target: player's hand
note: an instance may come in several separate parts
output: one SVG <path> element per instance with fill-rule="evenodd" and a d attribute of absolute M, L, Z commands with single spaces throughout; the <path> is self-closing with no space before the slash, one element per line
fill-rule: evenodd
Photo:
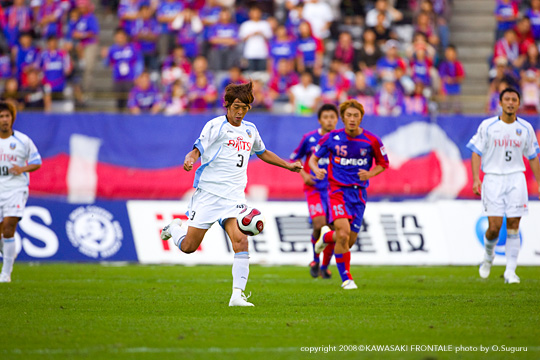
<path fill-rule="evenodd" d="M 9 173 L 10 173 L 14 175 L 21 175 L 23 172 L 22 168 L 14 164 L 12 164 L 12 168 L 9 169 Z"/>
<path fill-rule="evenodd" d="M 316 170 L 314 170 L 315 177 L 320 180 L 323 180 L 325 178 L 327 171 L 324 169 L 319 168 Z"/>
<path fill-rule="evenodd" d="M 473 193 L 480 196 L 481 194 L 481 182 L 478 178 L 478 180 L 474 180 L 473 185 Z"/>
<path fill-rule="evenodd" d="M 289 166 L 289 170 L 295 172 L 301 172 L 299 171 L 303 169 L 302 163 L 300 161 L 296 161 L 296 162 L 290 164 Z"/>
<path fill-rule="evenodd" d="M 358 175 L 361 181 L 367 181 L 371 176 L 370 172 L 363 169 L 361 169 L 358 171 Z"/>
<path fill-rule="evenodd" d="M 307 185 L 311 186 L 315 185 L 315 180 L 314 182 L 315 177 L 313 175 L 303 172 L 301 172 L 302 177 L 305 185 Z"/>
<path fill-rule="evenodd" d="M 195 161 L 195 159 L 188 154 L 185 159 L 184 163 L 184 167 L 183 165 L 185 171 L 190 171 L 193 169 L 193 165 Z"/>

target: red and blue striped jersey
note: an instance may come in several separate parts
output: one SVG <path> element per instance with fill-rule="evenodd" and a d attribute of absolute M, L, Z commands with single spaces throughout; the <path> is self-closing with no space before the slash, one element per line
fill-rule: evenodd
<path fill-rule="evenodd" d="M 290 159 L 294 161 L 299 160 L 305 158 L 304 167 L 305 172 L 309 174 L 314 175 L 310 168 L 308 164 L 310 158 L 317 145 L 323 136 L 320 134 L 319 129 L 308 132 L 304 135 L 299 145 L 290 156 Z M 313 189 L 322 190 L 326 190 L 328 186 L 328 180 L 326 176 L 323 180 L 314 179 L 316 186 L 304 185 L 304 190 L 308 191 Z M 320 168 L 327 169 L 328 165 L 328 157 L 320 158 L 318 163 Z"/>
<path fill-rule="evenodd" d="M 326 134 L 320 141 L 315 150 L 314 155 L 320 158 L 329 157 L 328 174 L 328 180 L 330 186 L 346 187 L 350 186 L 369 187 L 369 180 L 361 181 L 358 174 L 359 169 L 370 170 L 374 163 L 388 169 L 389 161 L 384 146 L 379 138 L 370 132 L 364 129 L 360 135 L 354 138 L 350 137 L 346 134 L 345 129 L 339 129 Z"/>

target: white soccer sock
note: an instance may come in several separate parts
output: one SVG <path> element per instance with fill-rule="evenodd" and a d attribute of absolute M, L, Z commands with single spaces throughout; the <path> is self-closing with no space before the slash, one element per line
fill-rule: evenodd
<path fill-rule="evenodd" d="M 246 250 L 246 252 L 240 252 L 235 254 L 234 257 L 232 269 L 233 281 L 233 295 L 235 295 L 235 290 L 239 290 L 244 291 L 248 280 L 249 272 L 249 254 Z"/>
<path fill-rule="evenodd" d="M 487 261 L 492 262 L 494 258 L 494 249 L 499 240 L 498 237 L 493 240 L 488 240 L 484 233 L 484 238 L 485 252 L 484 259 Z"/>
<path fill-rule="evenodd" d="M 11 275 L 13 269 L 13 265 L 15 260 L 16 252 L 15 237 L 11 238 L 4 238 L 3 259 L 2 274 L 9 276 Z"/>
<path fill-rule="evenodd" d="M 187 227 L 183 222 L 182 226 L 179 226 L 175 224 L 171 226 L 170 230 L 173 241 L 176 246 L 181 250 L 181 243 L 184 239 L 187 233 Z"/>
<path fill-rule="evenodd" d="M 506 258 L 507 262 L 506 267 L 505 274 L 514 274 L 517 266 L 517 261 L 520 249 L 520 245 L 519 230 L 507 230 L 506 249 Z"/>

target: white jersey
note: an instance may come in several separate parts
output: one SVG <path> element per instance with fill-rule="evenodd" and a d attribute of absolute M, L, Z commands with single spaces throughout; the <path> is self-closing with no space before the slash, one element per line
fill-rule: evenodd
<path fill-rule="evenodd" d="M 33 141 L 26 135 L 18 131 L 14 131 L 13 135 L 6 139 L 0 139 L 0 192 L 2 193 L 13 190 L 27 188 L 29 184 L 29 176 L 26 172 L 19 175 L 13 175 L 8 170 L 13 167 L 13 164 L 22 167 L 28 164 L 41 164 L 41 157 Z"/>
<path fill-rule="evenodd" d="M 519 117 L 511 124 L 505 123 L 497 117 L 493 117 L 483 121 L 480 125 L 476 133 L 469 142 L 467 147 L 482 157 L 482 172 L 489 174 L 493 174 L 504 175 L 519 172 L 523 172 L 526 170 L 523 158 L 524 156 L 530 160 L 536 157 L 540 151 L 538 142 L 532 126 L 527 122 Z"/>
<path fill-rule="evenodd" d="M 201 166 L 197 169 L 193 187 L 202 189 L 215 195 L 228 199 L 244 201 L 247 182 L 247 167 L 250 155 L 254 153 L 261 154 L 266 150 L 263 142 L 255 125 L 251 122 L 243 121 L 239 127 L 232 126 L 224 115 L 209 121 L 204 127 L 200 136 L 193 145 L 201 152 Z"/>

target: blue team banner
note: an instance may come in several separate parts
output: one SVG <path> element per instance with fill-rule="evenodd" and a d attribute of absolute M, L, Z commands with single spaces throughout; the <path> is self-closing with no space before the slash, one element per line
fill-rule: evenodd
<path fill-rule="evenodd" d="M 43 167 L 32 175 L 31 194 L 36 195 L 70 196 L 78 191 L 89 192 L 97 199 L 177 199 L 183 197 L 192 187 L 194 174 L 183 171 L 182 167 L 185 154 L 191 150 L 205 123 L 219 114 L 214 113 L 181 116 L 108 114 L 90 113 L 62 114 L 20 113 L 14 127 L 33 138 L 43 158 Z M 473 198 L 470 165 L 471 152 L 466 146 L 485 116 L 452 116 L 422 117 L 415 116 L 387 117 L 366 116 L 361 125 L 381 138 L 389 155 L 390 169 L 373 181 L 368 192 L 371 197 L 398 200 L 410 198 Z M 254 113 L 248 113 L 245 119 L 256 125 L 268 149 L 286 159 L 298 145 L 303 135 L 319 127 L 316 117 Z M 248 168 L 248 194 L 252 185 L 264 189 L 269 200 L 299 200 L 304 197 L 301 178 L 296 174 L 269 166 L 253 156 L 254 161 Z M 526 117 L 539 134 L 540 122 L 538 117 Z"/>
<path fill-rule="evenodd" d="M 92 204 L 69 204 L 64 201 L 43 200 L 34 198 L 30 198 L 25 209 L 24 215 L 18 226 L 16 237 L 18 252 L 18 260 L 27 261 L 66 261 L 85 262 L 108 261 L 138 261 L 125 202 L 119 201 L 98 201 Z"/>

